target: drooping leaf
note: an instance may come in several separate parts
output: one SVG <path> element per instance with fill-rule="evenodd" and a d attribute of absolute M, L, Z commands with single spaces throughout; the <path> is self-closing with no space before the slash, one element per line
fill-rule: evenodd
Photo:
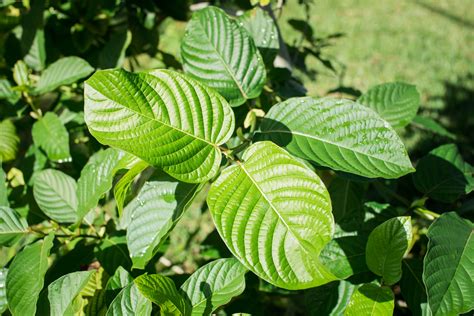
<path fill-rule="evenodd" d="M 34 181 L 33 190 L 34 197 L 40 209 L 50 218 L 61 223 L 72 223 L 77 221 L 77 210 L 76 183 L 73 178 L 60 171 L 52 169 L 45 169 L 37 174 Z"/>
<path fill-rule="evenodd" d="M 401 140 L 391 126 L 382 119 L 372 110 L 353 101 L 341 99 L 301 97 L 289 99 L 273 106 L 267 114 L 261 125 L 261 136 L 287 148 L 290 152 L 299 157 L 311 160 L 320 165 L 370 178 L 397 178 L 403 175 L 414 171 L 403 144 Z"/>
<path fill-rule="evenodd" d="M 367 316 L 389 316 L 393 315 L 394 305 L 394 297 L 390 288 L 386 287 L 380 287 L 374 284 L 366 284 L 357 288 L 352 295 L 349 303 L 344 313 L 345 316 L 358 316 L 362 315 Z"/>
<path fill-rule="evenodd" d="M 48 258 L 51 247 L 52 248 L 54 236 L 49 234 L 45 239 L 37 242 L 31 245 L 26 246 L 20 253 L 15 256 L 9 268 L 6 281 L 7 297 L 9 309 L 13 316 L 17 316 L 35 315 L 36 309 L 36 303 L 44 284 L 44 276 L 48 268 Z"/>
<path fill-rule="evenodd" d="M 149 166 L 146 162 L 140 160 L 134 164 L 120 179 L 114 186 L 114 196 L 117 206 L 119 216 L 122 214 L 123 208 L 124 205 L 131 186 L 136 177 Z"/>
<path fill-rule="evenodd" d="M 38 94 L 41 94 L 52 91 L 63 85 L 68 85 L 88 76 L 95 70 L 88 62 L 77 56 L 71 56 L 69 57 L 65 57 L 58 60 L 45 69 L 40 78 L 34 92 Z"/>
<path fill-rule="evenodd" d="M 305 301 L 309 315 L 314 316 L 324 315 L 333 316 L 342 315 L 347 306 L 348 305 L 352 295 L 356 288 L 356 286 L 347 281 L 342 280 L 333 282 L 314 288 L 310 289 L 305 292 Z"/>
<path fill-rule="evenodd" d="M 0 268 L 0 314 L 1 314 L 8 308 L 8 304 L 6 290 L 6 279 L 8 271 L 8 269 L 4 268 Z"/>
<path fill-rule="evenodd" d="M 33 124 L 32 133 L 33 140 L 36 146 L 42 148 L 45 152 L 50 160 L 60 162 L 70 160 L 69 136 L 68 132 L 58 116 L 52 112 L 48 112 L 46 115 Z"/>
<path fill-rule="evenodd" d="M 153 274 L 149 275 L 142 275 L 135 279 L 134 283 L 142 295 L 152 302 L 156 304 L 160 307 L 162 315 L 180 315 L 184 316 L 189 315 L 191 308 L 186 300 L 179 293 L 174 283 L 170 278 L 157 274 Z"/>
<path fill-rule="evenodd" d="M 455 144 L 447 144 L 436 148 L 418 162 L 417 171 L 413 176 L 413 180 L 416 188 L 421 192 L 434 199 L 444 202 L 453 202 L 463 194 L 467 194 L 474 190 L 474 168 L 464 161 Z"/>
<path fill-rule="evenodd" d="M 411 243 L 412 237 L 412 232 L 411 219 L 408 215 L 403 217 L 396 217 L 389 220 L 376 227 L 369 236 L 366 248 L 366 259 L 367 265 L 371 271 L 378 275 L 383 277 L 385 284 L 392 285 L 400 280 L 402 273 L 402 258 L 407 251 Z"/>
<path fill-rule="evenodd" d="M 245 274 L 247 270 L 239 261 L 234 258 L 219 259 L 205 265 L 192 274 L 181 287 L 181 290 L 189 300 L 192 306 L 192 315 L 209 315 L 219 307 L 228 303 L 232 298 L 241 294 L 245 288 Z"/>
<path fill-rule="evenodd" d="M 420 104 L 420 95 L 415 86 L 401 82 L 394 82 L 377 85 L 371 88 L 365 93 L 359 97 L 358 102 L 373 109 L 384 119 L 394 127 L 403 127 L 409 124 L 416 115 Z"/>
<path fill-rule="evenodd" d="M 423 128 L 430 131 L 434 133 L 454 140 L 456 139 L 456 135 L 450 132 L 436 121 L 428 117 L 418 115 L 413 119 L 412 124 L 415 126 Z"/>
<path fill-rule="evenodd" d="M 312 287 L 332 281 L 336 278 L 320 263 L 319 254 L 334 233 L 334 223 L 329 195 L 324 185 L 317 175 L 302 163 L 271 142 L 258 142 L 247 149 L 242 156 L 243 162 L 225 169 L 209 191 L 207 202 L 218 231 L 229 249 L 247 268 L 269 283 L 287 289 L 300 289 Z"/>
<path fill-rule="evenodd" d="M 141 294 L 137 288 L 136 284 L 132 282 L 123 288 L 120 292 L 112 302 L 107 312 L 106 316 L 123 316 L 127 315 L 134 316 L 136 315 L 141 316 L 145 316 L 150 315 L 152 310 L 152 306 L 151 301 Z"/>
<path fill-rule="evenodd" d="M 413 315 L 414 316 L 430 316 L 431 314 L 427 301 L 427 296 L 425 287 L 422 280 L 423 262 L 417 259 L 404 259 L 402 263 L 402 271 L 403 269 L 402 277 L 400 281 L 400 287 L 401 293 L 405 300 Z"/>
<path fill-rule="evenodd" d="M 256 98 L 260 95 L 266 79 L 265 65 L 259 52 L 248 32 L 222 10 L 215 7 L 209 6 L 194 13 L 187 26 L 181 47 L 181 55 L 183 62 L 183 68 L 185 72 L 201 82 L 214 89 L 227 99 L 232 106 L 237 106 L 242 104 L 248 99 Z"/>
<path fill-rule="evenodd" d="M 18 148 L 19 142 L 19 137 L 17 136 L 16 129 L 14 125 L 11 121 L 7 119 L 0 122 L 0 157 L 3 162 L 6 162 L 15 159 Z"/>
<path fill-rule="evenodd" d="M 25 219 L 21 217 L 16 211 L 8 207 L 4 206 L 0 206 L 0 246 L 10 246 L 14 244 L 18 239 L 20 237 L 28 233 L 28 225 Z"/>
<path fill-rule="evenodd" d="M 474 309 L 474 269 L 474 240 L 473 236 L 474 226 L 472 222 L 461 218 L 454 212 L 444 214 L 435 221 L 429 228 L 427 236 L 429 238 L 428 249 L 424 259 L 423 277 L 423 281 L 426 287 L 429 305 L 434 316 L 439 315 L 456 315 L 466 313 Z"/>
<path fill-rule="evenodd" d="M 207 181 L 217 173 L 221 159 L 221 153 L 218 147 L 229 139 L 234 129 L 234 117 L 231 109 L 225 100 L 216 93 L 184 75 L 168 70 L 158 70 L 148 73 L 130 73 L 123 70 L 98 71 L 85 83 L 85 120 L 92 135 L 102 143 L 125 150 L 153 165 L 159 167 L 172 176 L 181 181 L 198 183 Z"/>

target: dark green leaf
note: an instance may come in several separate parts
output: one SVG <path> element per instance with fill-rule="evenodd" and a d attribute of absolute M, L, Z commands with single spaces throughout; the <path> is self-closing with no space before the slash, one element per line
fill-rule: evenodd
<path fill-rule="evenodd" d="M 422 280 L 423 262 L 417 259 L 404 259 L 402 263 L 402 268 L 403 272 L 400 284 L 401 293 L 405 299 L 413 315 L 414 316 L 430 316 L 431 314 L 429 307 L 428 307 L 426 290 Z"/>

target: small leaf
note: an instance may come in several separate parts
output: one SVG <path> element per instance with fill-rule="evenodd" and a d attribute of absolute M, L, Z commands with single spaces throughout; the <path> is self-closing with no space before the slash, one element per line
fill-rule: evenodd
<path fill-rule="evenodd" d="M 6 281 L 8 270 L 9 269 L 4 268 L 0 268 L 0 314 L 7 310 L 8 306 L 7 296 L 6 291 Z"/>
<path fill-rule="evenodd" d="M 302 97 L 289 99 L 273 106 L 267 114 L 261 126 L 261 136 L 287 148 L 293 154 L 299 157 L 311 160 L 322 166 L 371 178 L 396 178 L 414 171 L 402 141 L 390 125 L 382 119 L 372 110 L 353 101 L 340 99 Z"/>
<path fill-rule="evenodd" d="M 1 206 L 0 209 L 0 246 L 10 246 L 14 244 L 20 237 L 28 233 L 28 225 L 25 219 L 21 217 L 18 213 L 9 207 Z"/>
<path fill-rule="evenodd" d="M 415 86 L 401 82 L 396 82 L 392 83 L 387 83 L 375 86 L 370 89 L 358 99 L 358 103 L 362 104 L 371 108 L 376 111 L 379 115 L 394 127 L 403 127 L 409 124 L 416 115 L 420 104 L 420 95 Z"/>
<path fill-rule="evenodd" d="M 7 119 L 0 122 L 0 157 L 3 162 L 6 162 L 15 159 L 19 144 L 20 139 L 17 135 L 15 126 L 11 121 Z"/>
<path fill-rule="evenodd" d="M 52 169 L 46 169 L 37 174 L 34 181 L 33 191 L 34 197 L 40 209 L 50 218 L 61 223 L 73 223 L 77 221 L 77 210 L 76 183 L 74 179 L 60 171 Z"/>
<path fill-rule="evenodd" d="M 152 305 L 150 301 L 146 298 L 140 292 L 137 288 L 136 284 L 132 282 L 122 289 L 115 299 L 112 302 L 107 312 L 106 316 L 123 316 L 128 315 L 133 316 L 137 315 L 142 316 L 146 316 L 151 314 L 152 309 Z"/>
<path fill-rule="evenodd" d="M 140 160 L 134 164 L 120 179 L 114 186 L 114 196 L 117 206 L 119 216 L 121 216 L 123 211 L 123 207 L 127 198 L 127 194 L 128 194 L 131 186 L 136 177 L 149 166 L 146 162 Z"/>
<path fill-rule="evenodd" d="M 392 285 L 400 280 L 402 273 L 401 263 L 404 255 L 407 251 L 411 243 L 412 237 L 411 217 L 407 216 L 390 219 L 375 228 L 369 236 L 366 248 L 366 259 L 367 265 L 371 271 L 378 275 L 383 277 L 385 284 Z"/>
<path fill-rule="evenodd" d="M 214 89 L 227 99 L 232 106 L 239 106 L 249 99 L 255 98 L 259 96 L 265 83 L 266 77 L 265 66 L 258 50 L 248 32 L 222 10 L 213 6 L 209 6 L 194 13 L 191 19 L 188 23 L 181 47 L 181 55 L 183 62 L 183 68 L 185 72 L 201 82 Z"/>
<path fill-rule="evenodd" d="M 9 207 L 7 184 L 6 179 L 6 175 L 1 165 L 1 154 L 0 157 L 0 207 L 3 206 Z"/>
<path fill-rule="evenodd" d="M 10 104 L 14 104 L 20 99 L 21 95 L 19 91 L 16 91 L 12 89 L 10 82 L 6 79 L 0 79 L 0 99 L 6 99 Z"/>
<path fill-rule="evenodd" d="M 451 139 L 454 140 L 456 139 L 456 135 L 450 132 L 436 121 L 428 117 L 418 115 L 413 119 L 412 123 L 413 125 L 430 131 L 434 133 Z"/>
<path fill-rule="evenodd" d="M 181 287 L 181 290 L 189 299 L 192 306 L 192 315 L 210 315 L 219 307 L 228 303 L 232 298 L 241 294 L 245 288 L 245 274 L 247 270 L 239 261 L 233 258 L 227 259 L 219 259 L 205 265 L 192 274 Z"/>
<path fill-rule="evenodd" d="M 15 64 L 13 70 L 13 77 L 18 86 L 27 86 L 29 85 L 28 72 L 28 68 L 26 64 L 21 60 L 18 60 Z"/>
<path fill-rule="evenodd" d="M 9 268 L 6 283 L 8 305 L 12 316 L 18 316 L 35 315 L 37 301 L 44 284 L 44 277 L 48 267 L 48 258 L 51 247 L 52 249 L 54 236 L 49 234 L 46 238 L 31 245 L 26 246 L 20 253 L 15 256 Z"/>
<path fill-rule="evenodd" d="M 400 288 L 402 296 L 404 297 L 413 316 L 430 316 L 431 314 L 429 307 L 428 307 L 426 290 L 422 280 L 423 262 L 417 259 L 411 259 L 405 260 L 404 258 L 402 265 L 403 273 L 400 282 Z"/>
<path fill-rule="evenodd" d="M 108 280 L 105 288 L 106 294 L 107 305 L 111 305 L 110 304 L 116 296 L 124 287 L 133 282 L 133 278 L 128 271 L 123 268 L 120 265 L 116 270 L 113 276 Z"/>
<path fill-rule="evenodd" d="M 345 316 L 358 316 L 362 315 L 367 316 L 389 316 L 393 315 L 394 305 L 394 297 L 390 288 L 386 287 L 380 287 L 374 284 L 364 284 L 358 288 L 352 295 L 349 303 L 344 313 Z"/>
<path fill-rule="evenodd" d="M 333 282 L 314 288 L 310 289 L 305 292 L 305 302 L 310 315 L 313 316 L 325 315 L 332 316 L 338 316 L 343 314 L 350 300 L 352 295 L 356 288 L 356 286 L 347 281 L 342 280 Z"/>
<path fill-rule="evenodd" d="M 68 132 L 58 116 L 55 113 L 49 112 L 46 115 L 33 124 L 32 131 L 32 135 L 35 145 L 42 148 L 45 152 L 50 160 L 60 162 L 70 160 L 69 137 Z"/>
<path fill-rule="evenodd" d="M 428 249 L 424 259 L 423 280 L 427 290 L 428 302 L 434 316 L 439 315 L 456 315 L 466 313 L 474 309 L 474 266 L 474 240 L 473 236 L 474 226 L 470 221 L 460 218 L 455 212 L 450 212 L 442 215 L 430 226 L 427 235 L 429 239 Z"/>

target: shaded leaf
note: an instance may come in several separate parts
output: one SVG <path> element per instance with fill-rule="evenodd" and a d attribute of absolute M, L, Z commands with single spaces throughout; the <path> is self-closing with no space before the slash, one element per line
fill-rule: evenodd
<path fill-rule="evenodd" d="M 344 313 L 347 316 L 358 316 L 362 315 L 373 316 L 389 316 L 393 315 L 394 305 L 394 297 L 390 288 L 386 287 L 380 287 L 375 284 L 364 284 L 355 290 L 352 295 L 349 303 Z"/>
<path fill-rule="evenodd" d="M 116 270 L 114 275 L 108 280 L 105 289 L 106 289 L 106 293 L 107 305 L 109 305 L 119 292 L 126 286 L 130 283 L 133 282 L 133 278 L 128 271 L 123 268 L 124 267 L 119 266 Z"/>
<path fill-rule="evenodd" d="M 456 135 L 450 132 L 436 121 L 428 117 L 418 115 L 413 119 L 412 124 L 418 127 L 421 127 L 434 133 L 443 136 L 447 137 L 454 140 L 456 139 Z"/>
<path fill-rule="evenodd" d="M 428 307 L 426 291 L 422 278 L 423 268 L 423 261 L 416 259 L 404 259 L 402 263 L 402 268 L 403 272 L 400 284 L 401 293 L 414 316 L 430 316 L 431 314 L 429 307 Z"/>
<path fill-rule="evenodd" d="M 333 282 L 305 291 L 305 302 L 310 315 L 315 316 L 326 315 L 331 316 L 342 315 L 347 306 L 348 305 L 352 295 L 356 288 L 356 286 L 347 281 L 342 280 Z"/>
<path fill-rule="evenodd" d="M 113 236 L 102 240 L 102 242 L 98 245 L 96 253 L 97 258 L 106 272 L 110 275 L 114 275 L 114 274 L 118 267 L 122 266 L 125 269 L 130 271 L 132 264 L 128 251 L 125 236 Z"/>
<path fill-rule="evenodd" d="M 28 224 L 25 219 L 21 217 L 16 211 L 8 207 L 4 206 L 0 206 L 0 246 L 10 246 L 14 244 L 20 237 L 28 233 Z"/>
<path fill-rule="evenodd" d="M 129 193 L 131 185 L 137 176 L 149 166 L 146 162 L 140 160 L 134 164 L 120 179 L 114 186 L 114 197 L 116 202 L 119 216 L 122 215 L 123 207 L 127 198 L 127 194 Z"/>
<path fill-rule="evenodd" d="M 68 132 L 58 116 L 54 112 L 49 112 L 32 125 L 32 134 L 33 140 L 36 146 L 42 148 L 45 152 L 50 160 L 54 161 L 63 162 L 70 159 L 69 136 Z"/>
<path fill-rule="evenodd" d="M 109 41 L 105 44 L 103 48 L 99 54 L 99 62 L 100 68 L 104 69 L 109 68 L 118 68 L 122 66 L 125 58 L 125 54 L 126 50 L 130 44 L 132 39 L 132 34 L 129 30 L 125 32 L 121 32 L 113 33 Z"/>

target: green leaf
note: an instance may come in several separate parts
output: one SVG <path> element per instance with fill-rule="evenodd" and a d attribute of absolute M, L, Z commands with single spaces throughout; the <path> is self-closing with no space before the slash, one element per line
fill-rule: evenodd
<path fill-rule="evenodd" d="M 85 271 L 70 273 L 61 277 L 53 282 L 48 287 L 48 297 L 50 304 L 50 309 L 51 315 L 68 315 L 72 314 L 73 306 L 73 302 L 76 297 L 87 284 L 94 272 L 94 270 L 89 271 Z"/>
<path fill-rule="evenodd" d="M 77 81 L 90 75 L 95 69 L 86 61 L 76 56 L 72 56 L 70 57 L 65 57 L 58 60 L 49 66 L 42 74 L 34 91 L 37 94 L 41 94 L 52 91 L 61 86 L 65 85 L 69 85 Z"/>
<path fill-rule="evenodd" d="M 352 216 L 355 211 L 363 207 L 364 186 L 362 184 L 354 182 L 342 178 L 336 177 L 330 184 L 328 188 L 329 193 L 331 197 L 333 212 L 336 222 L 347 216 Z"/>
<path fill-rule="evenodd" d="M 4 206 L 0 206 L 0 246 L 10 246 L 14 244 L 20 237 L 28 233 L 28 225 L 25 219 L 20 216 L 16 211 L 8 207 Z"/>
<path fill-rule="evenodd" d="M 376 111 L 379 115 L 394 127 L 403 127 L 409 124 L 416 115 L 420 104 L 420 95 L 415 86 L 401 82 L 394 82 L 392 83 L 387 83 L 375 86 L 371 88 L 357 100 L 359 103 L 369 107 Z"/>
<path fill-rule="evenodd" d="M 188 23 L 181 47 L 181 55 L 183 62 L 183 68 L 185 72 L 201 82 L 214 89 L 227 99 L 232 106 L 242 105 L 246 100 L 259 97 L 266 80 L 265 66 L 258 50 L 248 32 L 233 19 L 227 16 L 223 10 L 215 7 L 209 6 L 194 13 L 191 19 Z"/>
<path fill-rule="evenodd" d="M 4 268 L 0 268 L 0 314 L 7 310 L 8 306 L 7 296 L 6 291 L 6 281 L 8 270 L 9 269 Z"/>
<path fill-rule="evenodd" d="M 123 268 L 124 267 L 118 266 L 113 276 L 108 280 L 105 288 L 106 290 L 106 295 L 107 305 L 109 305 L 120 291 L 126 286 L 130 283 L 133 282 L 133 278 L 128 271 Z"/>
<path fill-rule="evenodd" d="M 322 166 L 371 178 L 396 178 L 414 171 L 402 141 L 390 125 L 382 119 L 372 110 L 353 101 L 341 99 L 301 97 L 289 99 L 273 106 L 262 121 L 261 132 L 263 137 L 285 147 L 293 154 L 299 157 L 311 160 Z"/>
<path fill-rule="evenodd" d="M 122 215 L 123 207 L 127 198 L 131 186 L 137 176 L 149 166 L 146 162 L 140 160 L 134 164 L 120 179 L 114 186 L 114 197 L 117 205 L 118 213 L 120 216 Z"/>
<path fill-rule="evenodd" d="M 314 288 L 310 289 L 305 292 L 305 304 L 309 313 L 309 315 L 314 316 L 326 315 L 331 316 L 338 316 L 343 314 L 350 300 L 352 295 L 356 288 L 356 286 L 347 281 L 342 280 L 340 281 L 333 282 Z"/>
<path fill-rule="evenodd" d="M 7 119 L 0 122 L 0 157 L 3 162 L 6 162 L 15 159 L 19 144 L 20 139 L 17 135 L 15 125 L 9 120 Z"/>
<path fill-rule="evenodd" d="M 28 86 L 29 84 L 28 71 L 28 67 L 22 60 L 18 60 L 15 64 L 13 70 L 13 77 L 18 86 Z"/>
<path fill-rule="evenodd" d="M 404 258 L 402 265 L 402 271 L 403 269 L 402 277 L 400 281 L 400 288 L 402 296 L 404 297 L 410 310 L 414 316 L 430 316 L 431 314 L 429 307 L 428 307 L 426 290 L 422 280 L 423 262 L 417 259 L 411 259 L 405 260 Z"/>
<path fill-rule="evenodd" d="M 374 284 L 366 284 L 359 287 L 352 295 L 349 303 L 344 313 L 345 316 L 358 316 L 362 315 L 367 316 L 389 316 L 393 315 L 394 305 L 394 297 L 390 288 L 386 287 L 380 287 Z"/>
<path fill-rule="evenodd" d="M 12 316 L 24 316 L 35 315 L 37 301 L 44 284 L 44 277 L 48 267 L 48 256 L 53 244 L 54 235 L 50 234 L 44 239 L 26 247 L 18 254 L 14 258 L 9 268 L 6 283 L 8 305 Z"/>
<path fill-rule="evenodd" d="M 104 270 L 110 275 L 114 274 L 118 267 L 122 266 L 125 269 L 130 271 L 132 264 L 128 251 L 125 236 L 113 236 L 102 240 L 102 241 L 97 248 L 96 256 Z"/>
<path fill-rule="evenodd" d="M 132 39 L 132 33 L 129 31 L 119 32 L 113 33 L 109 40 L 103 47 L 99 54 L 99 62 L 100 68 L 104 69 L 111 68 L 118 68 L 122 66 L 125 58 L 125 54 L 126 50 L 130 44 Z"/>
<path fill-rule="evenodd" d="M 1 165 L 2 165 L 1 156 L 0 157 L 0 207 L 3 206 L 9 207 L 7 184 L 6 179 L 6 175 Z"/>
<path fill-rule="evenodd" d="M 186 182 L 200 183 L 209 180 L 217 173 L 221 160 L 221 153 L 219 146 L 229 139 L 234 129 L 234 117 L 231 109 L 221 96 L 195 81 L 179 73 L 167 70 L 156 70 L 150 73 L 130 73 L 123 70 L 98 71 L 85 83 L 85 120 L 91 133 L 99 142 L 125 150 L 153 165 L 161 168 L 176 179 Z"/>
<path fill-rule="evenodd" d="M 447 144 L 436 148 L 418 162 L 417 167 L 417 172 L 413 175 L 413 179 L 415 186 L 419 191 L 436 200 L 449 203 L 453 202 L 463 194 L 468 194 L 474 190 L 474 178 L 473 176 L 474 168 L 464 161 L 455 144 Z"/>
<path fill-rule="evenodd" d="M 232 253 L 250 270 L 271 284 L 287 289 L 302 289 L 317 286 L 331 281 L 336 278 L 320 263 L 319 254 L 325 245 L 329 242 L 334 231 L 334 223 L 329 195 L 323 183 L 316 174 L 302 163 L 271 142 L 258 142 L 247 149 L 242 156 L 243 162 L 225 169 L 220 176 L 212 185 L 207 198 L 208 205 L 219 233 Z"/>
<path fill-rule="evenodd" d="M 366 259 L 367 265 L 372 272 L 384 278 L 384 284 L 391 285 L 399 281 L 402 275 L 402 268 L 401 263 L 404 255 L 407 251 L 411 243 L 412 237 L 411 217 L 407 216 L 391 218 L 378 226 L 373 230 L 369 236 L 366 248 Z"/>
<path fill-rule="evenodd" d="M 473 236 L 474 226 L 472 222 L 461 218 L 454 212 L 450 212 L 442 215 L 430 226 L 427 235 L 429 239 L 428 248 L 424 261 L 423 280 L 427 290 L 428 300 L 429 305 L 434 316 L 439 315 L 456 315 L 466 313 L 474 309 L 474 266 L 474 240 Z"/>
<path fill-rule="evenodd" d="M 106 316 L 111 316 L 115 315 L 120 316 L 126 315 L 135 316 L 135 315 L 142 316 L 150 315 L 152 310 L 152 305 L 150 301 L 141 294 L 137 287 L 135 283 L 130 283 L 124 288 L 122 290 L 112 302 L 107 312 Z"/>
<path fill-rule="evenodd" d="M 33 188 L 34 197 L 40 209 L 50 218 L 61 223 L 72 223 L 77 221 L 77 210 L 76 183 L 74 179 L 60 171 L 52 169 L 47 169 L 38 173 L 35 178 Z"/>
<path fill-rule="evenodd" d="M 49 112 L 46 115 L 33 124 L 32 131 L 32 135 L 35 145 L 42 148 L 45 152 L 50 160 L 60 162 L 71 160 L 69 144 L 69 136 L 68 132 L 58 116 L 55 113 Z"/>
<path fill-rule="evenodd" d="M 160 307 L 162 315 L 180 315 L 185 316 L 190 314 L 191 308 L 186 300 L 179 293 L 174 283 L 170 278 L 157 274 L 150 275 L 140 275 L 134 282 L 141 294 L 145 296 L 149 300 L 156 304 Z"/>
<path fill-rule="evenodd" d="M 0 99 L 6 99 L 10 104 L 14 104 L 19 100 L 21 96 L 20 92 L 12 90 L 12 88 L 10 82 L 6 79 L 0 79 Z"/>
<path fill-rule="evenodd" d="M 131 202 L 127 206 L 124 211 L 124 216 L 131 218 L 127 228 L 127 244 L 133 264 L 133 268 L 144 269 L 149 260 L 155 255 L 160 245 L 165 239 L 180 218 L 187 205 L 193 197 L 199 185 L 193 184 L 187 184 L 178 182 L 168 177 L 160 181 L 156 181 L 146 182 L 137 197 Z"/>
<path fill-rule="evenodd" d="M 453 140 L 457 139 L 456 138 L 456 135 L 450 132 L 437 122 L 431 118 L 418 115 L 412 120 L 412 125 L 425 129 L 439 135 L 444 136 Z"/>
<path fill-rule="evenodd" d="M 344 279 L 356 274 L 363 272 L 368 271 L 365 258 L 365 252 L 367 237 L 363 231 L 354 236 L 339 236 L 331 240 L 323 249 L 320 256 L 321 261 L 329 270 L 333 274 L 340 279 Z"/>
<path fill-rule="evenodd" d="M 181 291 L 188 297 L 192 307 L 192 315 L 210 315 L 219 307 L 228 303 L 232 298 L 241 294 L 245 288 L 245 274 L 247 270 L 239 261 L 234 258 L 219 259 L 205 265 L 193 273 L 185 282 L 181 287 Z"/>

